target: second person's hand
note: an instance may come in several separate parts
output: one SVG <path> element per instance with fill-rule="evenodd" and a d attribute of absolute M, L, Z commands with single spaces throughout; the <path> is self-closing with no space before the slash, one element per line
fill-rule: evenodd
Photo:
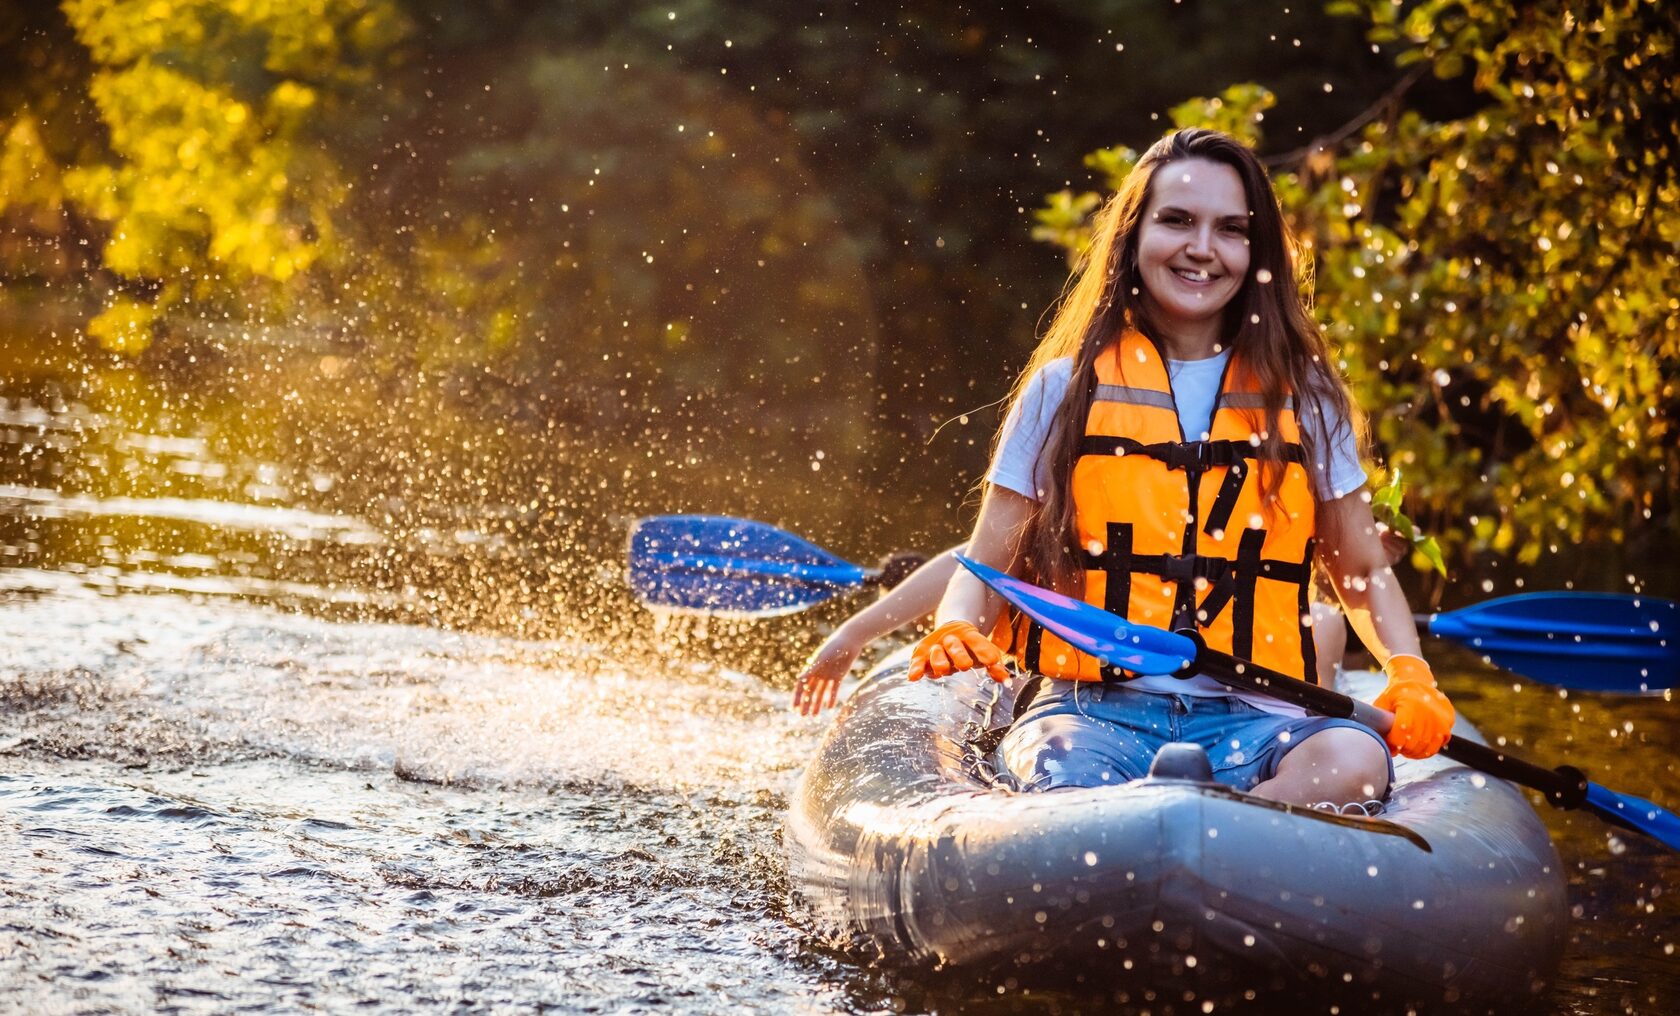
<path fill-rule="evenodd" d="M 797 678 L 791 706 L 803 715 L 812 716 L 837 703 L 840 685 L 861 653 L 862 646 L 854 642 L 841 628 L 833 634 L 809 657 Z"/>

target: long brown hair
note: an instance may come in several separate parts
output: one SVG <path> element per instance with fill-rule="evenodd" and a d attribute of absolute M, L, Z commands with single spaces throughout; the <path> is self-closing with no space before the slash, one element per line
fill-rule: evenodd
<path fill-rule="evenodd" d="M 1076 536 L 1072 476 L 1097 382 L 1095 363 L 1100 353 L 1130 326 L 1161 349 L 1158 330 L 1147 309 L 1137 259 L 1139 233 L 1159 169 L 1183 159 L 1200 158 L 1232 167 L 1241 179 L 1250 212 L 1250 266 L 1242 287 L 1223 311 L 1223 340 L 1245 371 L 1246 382 L 1263 394 L 1260 482 L 1264 503 L 1270 507 L 1283 481 L 1283 438 L 1277 421 L 1290 393 L 1296 394 L 1302 418 L 1320 405 L 1338 412 L 1363 451 L 1366 428 L 1307 306 L 1305 293 L 1310 292 L 1310 264 L 1283 219 L 1268 175 L 1252 151 L 1236 139 L 1219 131 L 1191 128 L 1170 133 L 1151 147 L 1094 219 L 1092 243 L 1077 264 L 1049 326 L 1009 397 L 1012 406 L 1018 404 L 1029 380 L 1049 362 L 1069 356 L 1073 361 L 1072 378 L 1039 454 L 1048 456 L 1047 483 L 1018 541 L 1027 578 L 1042 585 L 1077 593 L 1085 576 Z M 1310 463 L 1322 462 L 1310 431 L 1301 429 Z"/>

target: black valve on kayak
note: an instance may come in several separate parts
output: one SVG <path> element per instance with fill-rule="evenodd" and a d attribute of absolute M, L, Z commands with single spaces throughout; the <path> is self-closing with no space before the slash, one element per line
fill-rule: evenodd
<path fill-rule="evenodd" d="M 1185 780 L 1200 782 L 1213 782 L 1212 766 L 1204 748 L 1197 744 L 1185 742 L 1172 742 L 1161 747 L 1151 764 L 1148 775 L 1148 779 L 1162 779 Z"/>

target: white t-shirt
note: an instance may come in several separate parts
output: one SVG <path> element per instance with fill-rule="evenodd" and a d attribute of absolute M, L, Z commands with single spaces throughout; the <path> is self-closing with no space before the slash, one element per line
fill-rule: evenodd
<path fill-rule="evenodd" d="M 1053 419 L 1071 380 L 1072 358 L 1064 358 L 1049 362 L 1032 377 L 1004 423 L 996 453 L 986 480 L 1038 502 L 1047 484 L 1049 465 L 1043 452 Z M 1307 463 L 1320 501 L 1334 500 L 1361 489 L 1368 478 L 1359 461 L 1354 435 L 1334 407 L 1318 400 L 1304 401 L 1299 421 L 1318 451 L 1318 460 Z M 1181 424 L 1186 440 L 1207 439 L 1220 384 L 1231 353 L 1228 349 L 1212 357 L 1193 361 L 1165 360 Z M 1127 682 L 1126 687 L 1136 690 L 1204 696 L 1232 695 L 1268 712 L 1296 716 L 1305 715 L 1304 710 L 1265 696 L 1236 691 L 1208 677 L 1199 675 L 1185 680 L 1169 676 L 1145 676 Z"/>

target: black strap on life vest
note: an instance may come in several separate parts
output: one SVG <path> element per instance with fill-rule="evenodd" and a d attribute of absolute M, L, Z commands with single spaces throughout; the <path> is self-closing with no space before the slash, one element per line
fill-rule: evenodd
<path fill-rule="evenodd" d="M 1309 683 L 1318 684 L 1319 680 L 1315 639 L 1312 626 L 1304 621 L 1300 624 L 1301 652 L 1304 663 L 1304 677 Z M 1309 580 L 1301 582 L 1298 588 L 1298 616 L 1303 619 L 1311 620 L 1310 594 L 1312 565 L 1316 541 L 1308 539 L 1301 565 Z"/>
<path fill-rule="evenodd" d="M 1101 553 L 1082 552 L 1083 562 L 1088 571 L 1103 571 L 1107 577 L 1103 608 L 1124 617 L 1129 608 L 1131 577 L 1135 573 L 1151 574 L 1164 580 L 1191 586 L 1199 579 L 1214 583 L 1223 580 L 1230 566 L 1226 558 L 1197 554 L 1136 554 L 1131 551 L 1132 527 L 1129 523 L 1110 522 L 1108 528 L 1108 544 Z"/>
<path fill-rule="evenodd" d="M 1266 529 L 1244 530 L 1235 560 L 1206 555 L 1139 555 L 1130 553 L 1132 524 L 1113 522 L 1109 523 L 1109 546 L 1100 554 L 1084 553 L 1086 569 L 1104 571 L 1107 579 L 1103 608 L 1123 618 L 1128 615 L 1132 572 L 1144 572 L 1175 583 L 1193 598 L 1196 578 L 1209 582 L 1208 592 L 1194 612 L 1193 621 L 1175 620 L 1174 627 L 1208 628 L 1227 607 L 1233 609 L 1233 656 L 1252 658 L 1256 593 L 1259 579 L 1296 584 L 1298 617 L 1308 616 L 1314 541 L 1309 539 L 1300 561 L 1262 558 Z M 1021 661 L 1028 671 L 1040 674 L 1044 628 L 1029 620 Z M 1316 649 L 1310 625 L 1299 624 L 1305 680 L 1317 684 Z M 1119 667 L 1106 664 L 1099 669 L 1105 681 L 1126 680 L 1129 675 Z"/>
<path fill-rule="evenodd" d="M 1229 606 L 1233 611 L 1233 655 L 1251 659 L 1253 650 L 1253 622 L 1257 583 L 1261 579 L 1297 584 L 1298 617 L 1308 616 L 1314 541 L 1308 539 L 1302 559 L 1298 561 L 1261 558 L 1266 532 L 1262 529 L 1244 530 L 1239 543 L 1237 559 L 1202 601 L 1197 612 L 1197 627 L 1207 627 Z M 1300 624 L 1305 680 L 1317 683 L 1316 650 L 1309 624 Z"/>
<path fill-rule="evenodd" d="M 1252 467 L 1243 459 L 1258 458 L 1258 449 L 1248 443 L 1240 443 L 1251 452 L 1231 465 L 1210 507 L 1202 528 L 1205 533 L 1212 534 L 1226 529 L 1245 481 Z M 1297 463 L 1305 468 L 1307 461 L 1304 447 L 1298 443 L 1290 442 L 1282 445 L 1283 461 Z"/>
<path fill-rule="evenodd" d="M 1133 560 L 1132 555 L 1133 526 L 1129 523 L 1111 522 L 1107 525 L 1107 540 L 1103 554 L 1094 558 L 1088 552 L 1084 555 L 1086 568 L 1104 570 L 1107 575 L 1104 609 L 1122 616 L 1128 611 Z"/>
<path fill-rule="evenodd" d="M 1299 583 L 1303 604 L 1310 589 L 1311 540 L 1301 562 L 1261 559 L 1266 530 L 1249 528 L 1241 536 L 1236 560 L 1196 553 L 1197 524 L 1193 517 L 1185 532 L 1183 554 L 1134 554 L 1132 523 L 1108 522 L 1105 547 L 1099 554 L 1081 549 L 1085 569 L 1107 575 L 1103 608 L 1121 617 L 1128 616 L 1132 573 L 1145 573 L 1176 584 L 1179 594 L 1175 603 L 1173 628 L 1206 627 L 1229 605 L 1235 603 L 1233 654 L 1243 658 L 1252 654 L 1255 589 L 1259 578 Z M 1227 466 L 1228 472 L 1200 530 L 1209 534 L 1225 528 L 1250 470 L 1246 462 L 1259 456 L 1259 448 L 1251 442 L 1230 439 L 1145 444 L 1123 436 L 1086 436 L 1081 440 L 1080 456 L 1139 454 L 1161 461 L 1170 470 L 1184 470 L 1192 516 L 1198 504 L 1200 474 L 1210 468 Z M 1029 671 L 1039 672 L 1044 629 L 1034 621 L 1029 625 L 1021 660 Z M 1309 628 L 1303 628 L 1303 656 L 1307 663 L 1306 679 L 1316 681 L 1316 660 Z M 1299 443 L 1289 442 L 1282 449 L 1284 460 L 1306 465 L 1305 450 Z M 1100 668 L 1105 680 L 1122 680 L 1128 675 L 1120 668 L 1106 664 Z M 1212 587 L 1198 608 L 1195 599 L 1198 579 Z"/>
<path fill-rule="evenodd" d="M 1201 603 L 1197 619 L 1200 626 L 1208 626 L 1234 599 L 1252 599 L 1255 584 L 1260 578 L 1299 584 L 1304 588 L 1309 585 L 1312 544 L 1310 540 L 1303 561 L 1263 559 L 1259 556 L 1267 532 L 1262 529 L 1244 530 L 1240 541 L 1237 561 L 1213 586 Z M 1252 607 L 1238 609 L 1237 618 L 1245 616 L 1252 620 Z"/>
<path fill-rule="evenodd" d="M 1022 656 L 1022 662 L 1026 669 L 1035 673 L 1041 672 L 1041 664 L 1042 640 L 1045 630 L 1037 621 L 1029 621 L 1027 632 L 1024 642 Z"/>
<path fill-rule="evenodd" d="M 1249 469 L 1246 463 L 1238 462 L 1230 467 L 1210 508 L 1204 524 L 1204 531 L 1210 535 L 1222 531 L 1227 527 Z"/>
<path fill-rule="evenodd" d="M 1242 659 L 1251 659 L 1253 652 L 1253 630 L 1255 593 L 1263 561 L 1261 555 L 1266 533 L 1264 529 L 1246 529 L 1240 538 L 1234 578 L 1232 655 Z"/>
<path fill-rule="evenodd" d="M 1250 443 L 1230 440 L 1142 443 L 1124 436 L 1090 435 L 1081 438 L 1080 455 L 1143 455 L 1160 461 L 1170 469 L 1200 472 L 1215 466 L 1228 466 L 1252 455 L 1255 450 Z"/>

